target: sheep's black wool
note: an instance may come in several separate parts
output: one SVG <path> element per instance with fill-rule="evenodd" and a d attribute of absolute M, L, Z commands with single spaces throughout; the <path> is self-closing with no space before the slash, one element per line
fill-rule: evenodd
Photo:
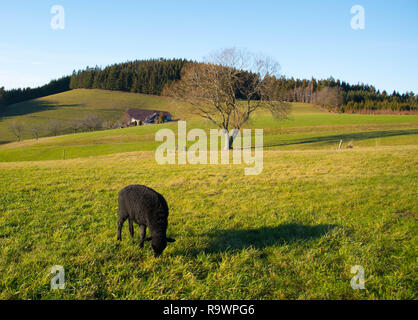
<path fill-rule="evenodd" d="M 168 222 L 168 217 L 169 211 L 167 203 L 163 196 L 151 188 L 141 185 L 131 185 L 122 189 L 119 193 L 118 199 L 119 203 L 119 214 L 117 240 L 121 240 L 121 232 L 123 224 L 127 218 L 129 222 L 129 230 L 132 237 L 134 236 L 133 222 L 136 222 L 140 227 L 140 248 L 143 248 L 145 240 L 151 240 L 151 245 L 155 257 L 160 256 L 165 248 L 168 242 L 173 242 L 176 240 L 166 237 L 166 233 Z M 146 239 L 145 237 L 147 226 L 152 237 Z"/>

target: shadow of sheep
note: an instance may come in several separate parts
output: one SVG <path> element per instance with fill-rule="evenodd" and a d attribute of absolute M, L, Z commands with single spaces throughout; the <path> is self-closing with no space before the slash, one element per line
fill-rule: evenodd
<path fill-rule="evenodd" d="M 252 229 L 222 230 L 216 230 L 204 235 L 209 238 L 209 242 L 206 247 L 192 250 L 189 254 L 196 255 L 202 252 L 206 254 L 240 250 L 252 247 L 252 248 L 261 249 L 275 245 L 282 245 L 302 240 L 309 241 L 323 236 L 338 226 L 334 225 L 324 224 L 311 226 L 292 223 L 280 225 L 276 227 L 264 227 Z"/>

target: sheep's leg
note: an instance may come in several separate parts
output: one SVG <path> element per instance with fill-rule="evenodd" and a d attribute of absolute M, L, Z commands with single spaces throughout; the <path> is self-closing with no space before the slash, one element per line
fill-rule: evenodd
<path fill-rule="evenodd" d="M 124 223 L 127 218 L 125 215 L 125 217 L 121 217 L 120 215 L 118 222 L 117 239 L 118 241 L 122 240 L 121 234 L 122 228 Z"/>
<path fill-rule="evenodd" d="M 130 218 L 129 221 L 129 228 L 130 234 L 133 240 L 134 236 L 134 227 L 133 222 Z"/>
<path fill-rule="evenodd" d="M 145 240 L 146 232 L 146 226 L 144 225 L 140 225 L 140 248 L 143 248 Z"/>

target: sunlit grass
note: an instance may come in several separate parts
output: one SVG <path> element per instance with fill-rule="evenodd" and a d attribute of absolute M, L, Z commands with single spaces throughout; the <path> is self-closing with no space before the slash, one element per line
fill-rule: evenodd
<path fill-rule="evenodd" d="M 338 114 L 325 113 L 307 104 L 294 103 L 292 107 L 292 112 L 287 120 L 278 121 L 265 112 L 257 112 L 244 127 L 249 128 L 264 128 L 264 147 L 271 149 L 295 150 L 302 149 L 335 149 L 342 138 L 344 145 L 352 141 L 356 147 L 367 146 L 392 145 L 414 145 L 418 143 L 418 116 Z M 155 133 L 162 128 L 168 128 L 177 133 L 177 125 L 175 122 L 162 125 L 154 125 L 65 135 L 56 137 L 43 138 L 38 140 L 27 140 L 0 145 L 0 161 L 22 161 L 55 160 L 61 159 L 64 149 L 68 158 L 74 158 L 137 151 L 155 150 L 159 143 L 155 142 Z M 187 129 L 202 128 L 207 132 L 214 127 L 210 122 L 192 116 L 189 109 L 183 104 L 167 98 L 101 90 L 75 90 L 53 96 L 42 98 L 51 101 L 58 99 L 60 106 L 50 110 L 39 112 L 43 117 L 47 114 L 59 115 L 63 112 L 71 112 L 71 117 L 80 117 L 80 110 L 103 110 L 120 106 L 119 112 L 122 114 L 127 107 L 150 108 L 169 110 L 177 117 L 187 121 Z M 83 104 L 83 107 L 64 107 L 65 103 L 69 104 L 71 99 L 74 103 Z M 0 123 L 0 131 L 5 122 Z M 23 117 L 33 117 L 29 114 Z"/>
<path fill-rule="evenodd" d="M 265 151 L 264 172 L 258 176 L 244 176 L 243 165 L 196 166 L 188 165 L 158 166 L 155 162 L 153 152 L 142 152 L 60 161 L 0 163 L 0 170 L 0 298 L 49 299 L 53 298 L 138 299 L 182 298 L 213 299 L 416 299 L 417 193 L 417 146 L 375 147 L 338 151 Z M 126 225 L 121 243 L 116 242 L 117 194 L 122 187 L 132 183 L 147 184 L 165 195 L 170 207 L 168 234 L 178 240 L 168 246 L 161 259 L 154 259 L 148 243 L 143 250 L 139 249 L 138 227 L 134 242 L 130 239 Z M 66 289 L 61 291 L 50 290 L 50 268 L 54 265 L 64 265 L 66 272 Z M 366 273 L 366 290 L 353 290 L 350 285 L 351 265 L 363 265 Z"/>
<path fill-rule="evenodd" d="M 417 249 L 417 186 L 418 116 L 374 115 L 350 115 L 325 113 L 306 104 L 295 104 L 288 120 L 278 122 L 266 113 L 258 112 L 245 127 L 264 129 L 264 170 L 259 176 L 244 176 L 244 165 L 158 165 L 154 159 L 155 133 L 162 128 L 178 129 L 176 123 L 73 134 L 4 144 L 0 146 L 0 299 L 327 299 L 417 299 L 416 265 Z M 140 251 L 138 228 L 133 242 L 125 225 L 122 243 L 116 242 L 117 194 L 122 187 L 135 183 L 148 185 L 165 195 L 170 208 L 168 235 L 178 240 L 168 246 L 161 259 L 154 259 L 149 243 Z M 122 113 L 127 106 L 168 110 L 187 121 L 187 127 L 209 130 L 212 126 L 206 121 L 193 117 L 165 98 L 94 90 L 76 90 L 56 96 L 60 106 L 21 117 L 77 117 L 88 109 Z M 50 268 L 55 265 L 65 266 L 67 287 L 62 291 L 50 290 Z M 363 265 L 366 275 L 366 290 L 353 290 L 350 285 L 352 265 Z M 1 118 L 0 131 L 3 135 L 6 122 L 14 118 Z M 352 141 L 354 149 L 344 148 Z M 72 103 L 84 106 L 63 106 Z M 341 139 L 343 149 L 337 149 Z"/>
<path fill-rule="evenodd" d="M 16 141 L 16 137 L 11 134 L 8 129 L 8 124 L 13 120 L 25 122 L 27 130 L 33 123 L 40 124 L 42 128 L 41 135 L 51 135 L 47 128 L 48 122 L 55 118 L 63 122 L 63 126 L 67 125 L 75 119 L 81 119 L 88 114 L 92 113 L 98 115 L 104 119 L 113 120 L 119 120 L 126 110 L 130 108 L 165 110 L 171 112 L 174 117 L 178 118 L 189 119 L 194 117 L 190 113 L 190 109 L 184 104 L 169 98 L 157 96 L 105 90 L 91 89 L 77 89 L 61 93 L 23 102 L 13 105 L 7 107 L 6 112 L 0 114 L 0 143 Z M 32 138 L 28 129 L 23 136 L 24 140 Z"/>

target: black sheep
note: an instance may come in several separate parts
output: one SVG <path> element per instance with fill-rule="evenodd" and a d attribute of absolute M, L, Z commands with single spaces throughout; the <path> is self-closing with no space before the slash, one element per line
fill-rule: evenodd
<path fill-rule="evenodd" d="M 140 248 L 143 248 L 145 242 L 151 240 L 151 244 L 155 257 L 160 256 L 165 248 L 168 242 L 173 242 L 176 240 L 166 237 L 166 233 L 168 222 L 168 217 L 169 211 L 167 203 L 163 196 L 154 190 L 142 185 L 131 185 L 122 189 L 119 193 L 118 199 L 119 205 L 119 214 L 117 240 L 121 240 L 121 232 L 123 224 L 129 218 L 129 230 L 132 238 L 134 234 L 133 222 L 136 222 L 140 227 Z M 146 231 L 147 226 L 152 237 L 145 239 Z"/>

